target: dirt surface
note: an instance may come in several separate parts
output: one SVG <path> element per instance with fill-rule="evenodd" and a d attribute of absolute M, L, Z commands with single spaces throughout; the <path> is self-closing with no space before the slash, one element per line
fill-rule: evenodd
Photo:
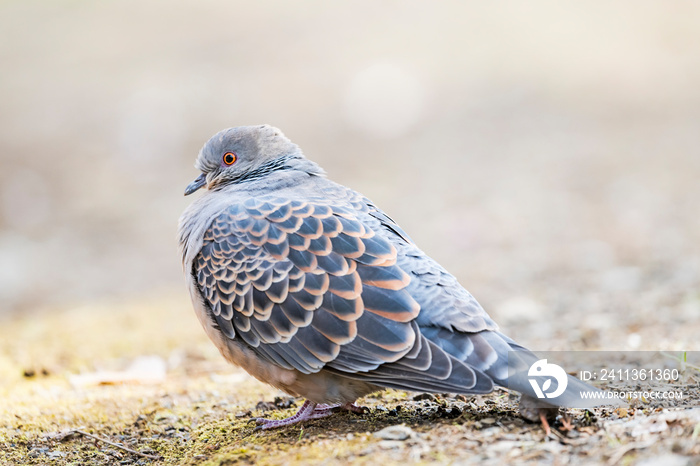
<path fill-rule="evenodd" d="M 338 413 L 328 418 L 272 431 L 256 431 L 253 417 L 283 418 L 293 413 L 303 401 L 290 398 L 226 365 L 206 339 L 187 305 L 174 300 L 150 297 L 143 300 L 52 311 L 6 320 L 1 327 L 0 378 L 0 463 L 5 464 L 184 464 L 211 465 L 234 464 L 496 464 L 697 464 L 696 457 L 700 456 L 700 408 L 665 409 L 657 403 L 641 402 L 618 409 L 571 410 L 559 414 L 548 437 L 541 425 L 523 420 L 517 413 L 517 396 L 500 389 L 489 395 L 469 397 L 384 391 L 359 400 L 370 412 L 363 414 Z M 689 371 L 687 382 L 697 387 L 697 372 Z M 564 428 L 568 418 L 574 430 Z"/>

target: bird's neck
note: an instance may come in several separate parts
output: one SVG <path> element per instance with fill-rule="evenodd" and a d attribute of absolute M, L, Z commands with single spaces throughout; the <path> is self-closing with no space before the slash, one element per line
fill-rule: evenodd
<path fill-rule="evenodd" d="M 303 157 L 288 156 L 270 161 L 249 173 L 242 179 L 220 185 L 215 191 L 237 192 L 242 194 L 255 195 L 261 192 L 269 193 L 275 191 L 298 186 L 307 182 L 316 177 L 325 177 L 325 172 L 319 165 Z"/>
<path fill-rule="evenodd" d="M 294 171 L 299 171 L 307 174 L 313 176 L 320 176 L 325 177 L 326 173 L 319 165 L 312 161 L 302 156 L 300 157 L 290 157 L 286 159 L 285 164 L 285 168 L 290 169 Z"/>

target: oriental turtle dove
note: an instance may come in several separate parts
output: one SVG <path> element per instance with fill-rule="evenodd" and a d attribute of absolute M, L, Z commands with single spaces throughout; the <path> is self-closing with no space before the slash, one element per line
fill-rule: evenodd
<path fill-rule="evenodd" d="M 202 148 L 195 165 L 202 173 L 186 190 L 186 195 L 206 187 L 206 192 L 187 209 L 180 219 L 179 238 L 185 272 L 195 311 L 206 332 L 225 358 L 265 383 L 307 400 L 296 415 L 281 421 L 259 420 L 262 428 L 278 427 L 325 416 L 338 409 L 361 410 L 352 403 L 359 397 L 386 387 L 423 392 L 474 394 L 491 392 L 495 385 L 508 386 L 508 351 L 519 350 L 535 361 L 536 357 L 504 335 L 471 294 L 448 272 L 416 246 L 409 236 L 387 215 L 363 195 L 326 178 L 323 169 L 303 156 L 301 150 L 274 127 L 266 125 L 230 128 L 217 133 Z M 524 401 L 533 401 L 532 388 L 525 382 L 512 387 L 523 393 Z M 544 407 L 565 406 L 568 398 L 563 396 Z M 584 386 L 577 378 L 569 377 L 570 386 Z M 532 418 L 532 413 L 526 409 L 522 412 Z"/>

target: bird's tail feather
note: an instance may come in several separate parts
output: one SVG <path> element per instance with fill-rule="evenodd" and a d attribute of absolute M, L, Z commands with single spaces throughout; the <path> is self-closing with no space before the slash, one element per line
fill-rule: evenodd
<path fill-rule="evenodd" d="M 606 392 L 590 385 L 567 373 L 553 361 L 547 361 L 504 335 L 497 333 L 509 344 L 510 350 L 506 356 L 508 360 L 508 373 L 506 378 L 502 378 L 502 373 L 493 379 L 495 383 L 521 393 L 525 396 L 541 401 L 545 404 L 561 407 L 584 408 L 591 408 L 606 405 L 621 405 L 621 400 L 608 397 Z"/>

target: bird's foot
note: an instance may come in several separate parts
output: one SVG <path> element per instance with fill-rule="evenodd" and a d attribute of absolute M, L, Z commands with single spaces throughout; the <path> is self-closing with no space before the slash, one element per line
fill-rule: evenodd
<path fill-rule="evenodd" d="M 556 407 L 540 401 L 534 398 L 523 395 L 521 398 L 519 406 L 519 411 L 522 417 L 532 422 L 540 421 L 543 429 L 548 438 L 552 432 L 549 422 L 554 421 L 558 413 L 559 409 Z"/>
<path fill-rule="evenodd" d="M 359 406 L 354 403 L 346 403 L 340 407 L 343 408 L 341 409 L 357 414 L 364 414 L 369 413 L 369 408 L 368 408 L 364 406 Z"/>
<path fill-rule="evenodd" d="M 551 434 L 551 429 L 549 425 L 549 423 L 547 419 L 547 412 L 544 410 L 540 410 L 539 414 L 539 418 L 541 422 L 542 426 L 545 431 L 546 436 L 549 437 Z"/>
<path fill-rule="evenodd" d="M 538 415 L 539 419 L 547 437 L 549 437 L 552 432 L 549 423 L 548 418 L 548 414 L 550 414 L 547 409 L 540 409 Z M 571 421 L 570 417 L 566 413 L 559 418 L 561 425 L 560 430 L 566 432 L 574 430 L 574 426 Z"/>
<path fill-rule="evenodd" d="M 258 425 L 255 430 L 265 430 L 293 425 L 308 420 L 321 418 L 332 414 L 333 408 L 326 405 L 317 411 L 317 404 L 311 401 L 306 400 L 299 410 L 293 416 L 280 420 L 273 420 L 261 418 L 253 418 Z"/>
<path fill-rule="evenodd" d="M 345 410 L 360 414 L 368 412 L 368 408 L 355 405 L 354 403 L 336 404 L 331 405 L 325 404 L 317 404 L 307 399 L 296 414 L 285 419 L 279 420 L 272 420 L 261 418 L 253 418 L 258 425 L 255 430 L 264 430 L 288 426 L 296 424 L 300 422 L 327 417 L 336 412 Z"/>
<path fill-rule="evenodd" d="M 574 427 L 569 416 L 565 414 L 561 417 L 560 421 L 562 425 L 561 430 L 566 431 L 570 431 L 574 430 Z"/>

